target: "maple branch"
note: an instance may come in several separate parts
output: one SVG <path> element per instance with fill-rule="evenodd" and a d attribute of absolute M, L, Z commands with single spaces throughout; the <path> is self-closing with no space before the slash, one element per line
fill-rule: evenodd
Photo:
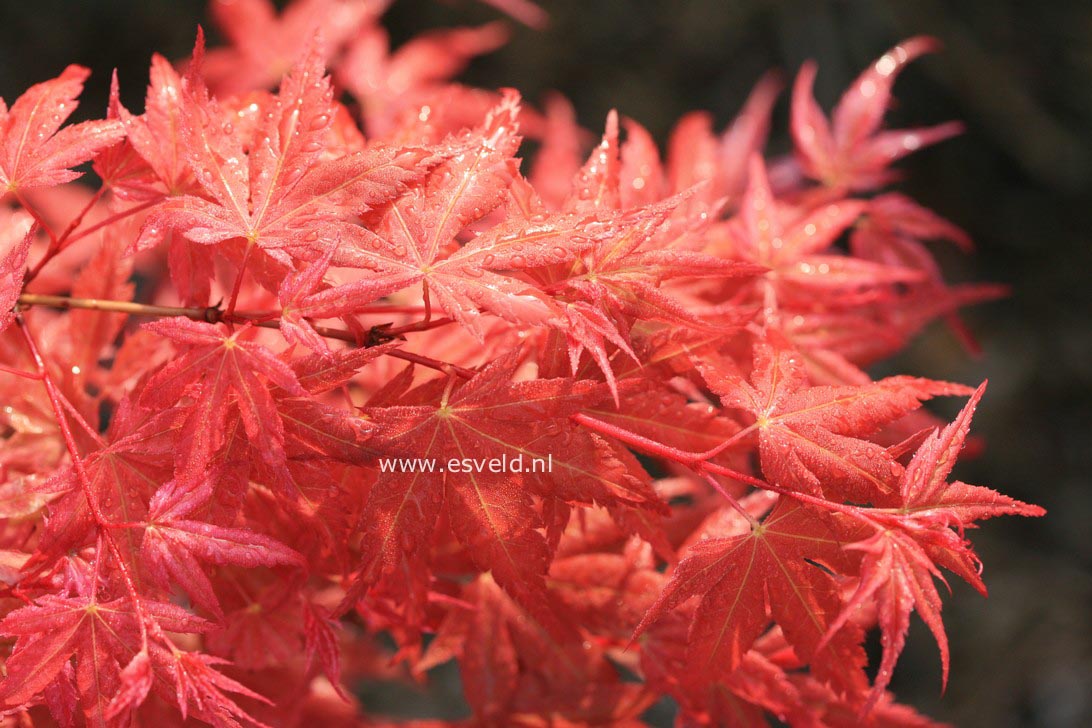
<path fill-rule="evenodd" d="M 153 305 L 124 301 L 82 298 L 55 295 L 24 293 L 18 297 L 18 305 L 23 306 L 33 306 L 38 305 L 61 309 L 82 309 L 145 316 L 181 316 L 214 324 L 222 319 L 218 307 L 195 307 L 189 308 Z"/>
<path fill-rule="evenodd" d="M 51 241 L 50 247 L 55 246 L 57 238 L 51 227 L 47 224 L 37 209 L 28 202 L 21 192 L 17 189 L 14 193 L 15 198 L 19 203 L 33 218 L 38 226 L 46 232 Z"/>
<path fill-rule="evenodd" d="M 100 199 L 108 188 L 104 185 L 99 188 L 84 207 L 68 225 L 59 237 L 55 236 L 49 229 L 45 228 L 51 239 L 50 244 L 45 253 L 35 266 L 27 272 L 24 278 L 24 286 L 30 283 L 39 273 L 46 264 L 67 247 L 66 240 L 70 245 L 76 238 L 69 238 L 82 222 L 85 216 Z M 44 228 L 44 223 L 36 215 L 36 219 Z"/>
<path fill-rule="evenodd" d="M 429 291 L 428 281 L 425 279 L 422 283 L 422 296 L 424 309 L 425 321 L 430 321 L 432 312 Z"/>
<path fill-rule="evenodd" d="M 253 239 L 248 239 L 247 244 L 239 270 L 235 279 L 230 297 L 226 314 L 229 318 L 234 314 L 236 305 L 248 263 L 255 245 Z"/>
<path fill-rule="evenodd" d="M 83 238 L 101 229 L 132 215 L 149 208 L 159 203 L 161 199 L 153 199 L 114 214 L 69 237 L 66 245 L 70 245 Z"/>
<path fill-rule="evenodd" d="M 82 223 L 85 216 L 101 198 L 108 188 L 106 185 L 102 185 L 92 196 L 87 203 L 75 217 L 70 222 L 58 239 L 57 244 L 59 249 L 62 249 L 65 242 L 73 232 Z"/>
<path fill-rule="evenodd" d="M 386 355 L 412 362 L 446 374 L 453 373 L 458 376 L 467 379 L 472 378 L 477 372 L 474 370 L 449 363 L 423 355 L 398 349 L 393 349 L 384 352 Z"/>
<path fill-rule="evenodd" d="M 237 312 L 228 315 L 217 306 L 203 307 L 174 307 L 113 300 L 80 298 L 54 295 L 23 293 L 17 300 L 21 306 L 39 305 L 62 309 L 83 309 L 143 316 L 157 316 L 164 317 L 179 316 L 209 323 L 244 323 L 263 328 L 277 329 L 280 325 L 279 319 L 269 319 L 268 314 Z M 370 342 L 360 343 L 363 337 L 356 332 L 322 326 L 313 326 L 321 336 L 366 346 L 376 345 Z M 378 338 L 388 338 L 379 333 Z"/>
<path fill-rule="evenodd" d="M 378 304 L 356 309 L 355 313 L 364 314 L 383 314 L 394 313 L 419 314 L 425 312 L 425 307 L 421 305 L 397 305 Z"/>
<path fill-rule="evenodd" d="M 384 333 L 393 337 L 398 337 L 406 333 L 421 332 L 441 327 L 455 322 L 454 318 L 443 318 L 441 319 L 424 320 L 398 327 L 388 328 L 384 329 Z"/>
<path fill-rule="evenodd" d="M 726 496 L 732 505 L 751 520 L 734 499 L 709 476 L 715 474 L 743 482 L 754 487 L 790 497 L 806 503 L 848 515 L 878 528 L 883 528 L 869 513 L 872 509 L 837 502 L 784 488 L 747 474 L 719 464 L 708 462 L 708 458 L 722 451 L 727 445 L 723 444 L 703 453 L 691 452 L 668 446 L 651 439 L 581 413 L 570 415 L 571 420 L 596 432 L 616 439 L 648 454 L 666 459 L 690 467 L 712 484 L 721 494 Z M 751 428 L 747 428 L 736 434 L 726 442 L 731 443 Z"/>
<path fill-rule="evenodd" d="M 752 424 L 740 430 L 730 437 L 716 446 L 708 450 L 698 454 L 701 460 L 706 461 L 712 459 L 756 429 L 757 423 Z"/>
<path fill-rule="evenodd" d="M 73 418 L 81 427 L 101 448 L 107 444 L 97 430 L 91 426 L 83 416 L 65 396 L 61 401 L 62 403 Z"/>
<path fill-rule="evenodd" d="M 599 433 L 619 440 L 630 446 L 655 456 L 679 463 L 692 469 L 706 480 L 728 501 L 731 506 L 748 520 L 754 527 L 758 523 L 741 505 L 712 475 L 721 475 L 761 489 L 772 489 L 765 481 L 727 467 L 707 462 L 708 458 L 713 456 L 725 448 L 725 444 L 704 453 L 691 452 L 672 447 L 651 439 L 581 413 L 569 416 L 571 420 L 587 428 Z"/>
<path fill-rule="evenodd" d="M 883 529 L 883 525 L 876 521 L 869 513 L 874 512 L 882 514 L 879 510 L 837 502 L 767 483 L 763 487 L 772 492 L 792 498 L 804 503 L 848 515 L 876 528 Z"/>
<path fill-rule="evenodd" d="M 601 434 L 612 437 L 649 454 L 679 463 L 696 470 L 722 475 L 741 481 L 758 488 L 768 489 L 768 484 L 764 481 L 727 467 L 707 462 L 709 458 L 719 453 L 726 445 L 722 445 L 705 452 L 692 452 L 669 446 L 641 435 L 592 417 L 582 412 L 570 416 L 571 420 Z M 729 443 L 742 433 L 737 433 Z"/>
<path fill-rule="evenodd" d="M 26 379 L 37 381 L 41 379 L 39 374 L 32 372 L 26 372 L 0 363 L 0 372 L 8 373 Z"/>
<path fill-rule="evenodd" d="M 62 309 L 83 309 L 143 316 L 162 317 L 180 316 L 208 323 L 226 323 L 249 324 L 260 328 L 279 329 L 280 321 L 266 313 L 237 312 L 229 314 L 217 306 L 205 307 L 174 307 L 113 300 L 80 298 L 54 295 L 23 293 L 18 298 L 19 306 L 27 307 L 36 305 Z M 368 348 L 397 338 L 404 333 L 423 331 L 452 323 L 452 319 L 446 318 L 412 324 L 392 329 L 382 326 L 372 327 L 368 333 L 364 333 L 318 325 L 313 326 L 314 330 L 323 337 L 344 341 L 362 348 Z M 475 375 L 474 370 L 438 360 L 421 354 L 392 349 L 384 352 L 385 355 L 401 359 L 443 372 L 453 372 L 460 377 L 469 378 Z"/>
<path fill-rule="evenodd" d="M 700 472 L 704 479 L 723 497 L 727 500 L 732 507 L 748 521 L 752 530 L 758 527 L 759 524 L 756 518 L 746 511 L 735 497 L 732 496 L 710 472 L 704 470 Z"/>

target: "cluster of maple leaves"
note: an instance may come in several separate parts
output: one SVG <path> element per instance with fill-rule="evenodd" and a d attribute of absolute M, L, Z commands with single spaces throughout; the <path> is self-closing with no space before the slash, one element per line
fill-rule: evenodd
<path fill-rule="evenodd" d="M 925 242 L 969 243 L 961 230 L 888 187 L 899 157 L 958 132 L 958 125 L 887 131 L 881 124 L 898 71 L 933 45 L 919 37 L 888 51 L 847 90 L 829 119 L 812 97 L 813 65 L 802 68 L 791 91 L 793 154 L 767 163 L 761 155 L 780 82 L 766 77 L 723 133 L 702 113 L 682 118 L 663 158 L 641 125 L 612 113 L 594 149 L 560 96 L 535 112 L 515 92 L 472 89 L 449 81 L 471 57 L 504 42 L 503 25 L 428 33 L 391 52 L 379 21 L 385 2 L 298 0 L 279 17 L 265 0 L 213 3 L 229 45 L 205 52 L 200 34 L 192 59 L 178 67 L 154 55 L 143 114 L 120 104 L 116 76 L 106 119 L 66 125 L 89 71 L 73 65 L 0 110 L 0 581 L 4 665 L 0 709 L 13 724 L 116 725 L 382 725 L 351 694 L 360 680 L 427 679 L 430 668 L 455 659 L 475 726 L 643 725 L 640 715 L 666 695 L 677 703 L 680 725 L 929 725 L 885 691 L 915 610 L 935 636 L 947 678 L 948 654 L 937 585 L 944 568 L 986 592 L 965 529 L 990 516 L 1043 512 L 985 488 L 949 480 L 983 389 L 901 375 L 873 382 L 861 368 L 896 351 L 927 323 L 942 316 L 960 333 L 956 309 L 997 294 L 991 286 L 947 286 Z M 549 458 L 551 472 L 442 472 L 379 466 L 385 458 L 479 459 Z M 954 423 L 937 422 L 920 404 L 937 396 L 970 396 Z M 880 630 L 883 654 L 870 679 L 862 640 L 869 629 Z M 529 166 L 520 164 L 521 133 L 539 143 Z M 101 186 L 71 185 L 89 161 Z M 495 2 L 527 17 L 529 2 Z"/>

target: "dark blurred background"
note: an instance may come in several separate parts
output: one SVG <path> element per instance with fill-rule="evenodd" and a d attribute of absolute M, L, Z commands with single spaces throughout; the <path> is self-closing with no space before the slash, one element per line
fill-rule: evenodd
<path fill-rule="evenodd" d="M 967 134 L 905 160 L 905 191 L 970 231 L 980 249 L 974 257 L 941 251 L 950 279 L 1007 282 L 1013 289 L 1010 299 L 973 308 L 966 315 L 985 352 L 974 359 L 939 325 L 928 331 L 908 352 L 875 373 L 905 372 L 975 383 L 988 376 L 991 385 L 975 422 L 988 447 L 978 460 L 959 465 L 959 477 L 1047 507 L 1046 519 L 999 519 L 974 534 L 992 595 L 987 603 L 956 580 L 944 611 L 952 649 L 952 679 L 943 697 L 935 645 L 919 620 L 891 685 L 898 697 L 936 718 L 967 726 L 1092 726 L 1092 496 L 1088 474 L 1092 467 L 1092 186 L 1092 5 L 1086 1 L 1024 2 L 1013 0 L 556 0 L 544 3 L 553 20 L 544 32 L 514 25 L 509 46 L 474 63 L 464 78 L 480 86 L 516 86 L 532 101 L 554 88 L 571 98 L 584 125 L 597 130 L 611 106 L 645 124 L 662 143 L 675 119 L 690 109 L 709 109 L 722 126 L 730 120 L 761 73 L 772 67 L 791 75 L 807 57 L 820 61 L 817 96 L 827 108 L 858 71 L 899 40 L 925 32 L 943 40 L 945 51 L 911 65 L 896 85 L 897 105 L 889 116 L 893 123 L 926 124 L 959 118 L 967 124 Z M 7 2 L 0 8 L 0 95 L 10 102 L 29 84 L 55 75 L 70 61 L 95 69 L 80 113 L 102 114 L 111 68 L 118 67 L 127 107 L 140 110 L 152 50 L 176 59 L 188 54 L 197 22 L 209 25 L 203 3 L 129 0 Z M 396 44 L 424 28 L 485 22 L 499 15 L 477 3 L 399 0 L 386 17 Z M 778 108 L 772 151 L 787 150 L 784 98 Z"/>

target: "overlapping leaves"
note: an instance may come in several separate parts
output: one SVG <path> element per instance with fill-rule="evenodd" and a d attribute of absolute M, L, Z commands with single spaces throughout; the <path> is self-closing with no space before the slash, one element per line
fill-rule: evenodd
<path fill-rule="evenodd" d="M 846 92 L 828 121 L 810 96 L 816 68 L 805 65 L 792 92 L 793 157 L 768 168 L 761 155 L 780 83 L 769 75 L 720 137 L 703 114 L 683 118 L 664 155 L 639 123 L 609 113 L 603 137 L 586 157 L 572 108 L 555 96 L 542 118 L 513 91 L 490 92 L 447 83 L 468 59 L 504 41 L 500 25 L 429 34 L 391 52 L 377 21 L 386 3 L 297 0 L 280 15 L 264 0 L 214 4 L 229 46 L 204 54 L 202 37 L 184 71 L 154 55 L 143 114 L 124 109 L 116 77 L 106 120 L 64 126 L 88 72 L 75 66 L 0 108 L 0 181 L 23 211 L 0 210 L 0 534 L 1 632 L 13 640 L 0 685 L 0 708 L 28 720 L 100 725 L 198 720 L 217 725 L 358 722 L 354 679 L 395 679 L 457 660 L 474 725 L 632 725 L 665 694 L 688 725 L 762 724 L 770 714 L 795 725 L 927 724 L 885 692 L 915 610 L 938 639 L 945 677 L 949 658 L 936 582 L 947 570 L 986 591 L 966 530 L 992 515 L 1042 515 L 1041 509 L 951 478 L 983 389 L 900 375 L 873 381 L 859 367 L 899 348 L 925 324 L 956 309 L 993 292 L 947 285 L 924 241 L 945 237 L 968 249 L 966 234 L 886 185 L 904 153 L 954 134 L 956 125 L 891 132 L 881 127 L 897 73 L 934 44 L 915 38 L 887 53 Z M 972 396 L 948 426 L 919 408 L 936 395 Z M 873 685 L 865 678 L 864 632 L 878 627 L 883 651 Z M 88 161 L 104 182 L 95 196 L 64 187 Z M 519 158 L 524 133 L 543 142 L 526 179 Z M 56 316 L 30 306 L 45 301 L 80 310 Z M 52 209 L 71 210 L 68 228 L 51 229 Z M 531 5 L 492 2 L 534 21 Z"/>

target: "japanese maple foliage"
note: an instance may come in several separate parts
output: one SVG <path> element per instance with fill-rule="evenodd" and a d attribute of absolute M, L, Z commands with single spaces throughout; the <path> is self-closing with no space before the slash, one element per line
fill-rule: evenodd
<path fill-rule="evenodd" d="M 175 66 L 154 55 L 143 112 L 121 105 L 117 78 L 104 120 L 65 125 L 89 71 L 73 65 L 0 109 L 0 581 L 0 634 L 4 638 L 0 714 L 35 725 L 389 725 L 352 696 L 363 681 L 429 680 L 431 669 L 454 659 L 471 713 L 456 724 L 508 726 L 642 725 L 642 713 L 665 696 L 678 706 L 678 725 L 928 725 L 886 691 L 915 611 L 935 636 L 947 681 L 949 662 L 938 584 L 950 572 L 986 593 L 966 530 L 995 515 L 1042 515 L 1042 509 L 951 478 L 984 388 L 903 375 L 873 381 L 862 368 L 899 350 L 927 323 L 997 293 L 993 286 L 948 286 L 925 243 L 944 238 L 968 248 L 966 234 L 888 185 L 899 157 L 956 133 L 957 124 L 890 132 L 882 124 L 897 73 L 936 43 L 915 38 L 887 52 L 847 90 L 829 119 L 810 94 L 816 68 L 806 64 L 792 89 L 792 156 L 766 161 L 762 154 L 779 80 L 762 79 L 737 121 L 718 134 L 704 114 L 685 116 L 662 154 L 638 122 L 611 113 L 594 149 L 559 95 L 536 112 L 512 90 L 486 91 L 450 81 L 470 58 L 505 41 L 502 24 L 430 34 L 392 51 L 379 22 L 386 2 L 297 0 L 280 15 L 264 0 L 212 4 L 229 46 L 206 51 L 200 32 L 192 58 Z M 920 408 L 938 395 L 970 398 L 951 425 Z M 528 23 L 542 22 L 541 10 L 525 0 L 490 0 Z M 878 629 L 883 655 L 870 670 L 862 642 Z M 538 153 L 523 165 L 522 134 L 536 137 Z"/>

